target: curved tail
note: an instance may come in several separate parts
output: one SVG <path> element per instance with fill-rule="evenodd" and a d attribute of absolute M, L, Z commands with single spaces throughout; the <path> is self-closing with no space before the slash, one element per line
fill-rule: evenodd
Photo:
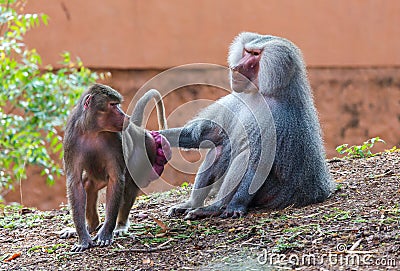
<path fill-rule="evenodd" d="M 151 89 L 145 93 L 138 101 L 133 111 L 131 116 L 131 120 L 135 125 L 140 126 L 142 125 L 144 111 L 146 106 L 151 99 L 154 98 L 156 102 L 157 109 L 157 113 L 159 128 L 161 130 L 167 129 L 167 124 L 165 114 L 164 104 L 162 98 L 162 97 L 158 90 L 154 89 Z"/>

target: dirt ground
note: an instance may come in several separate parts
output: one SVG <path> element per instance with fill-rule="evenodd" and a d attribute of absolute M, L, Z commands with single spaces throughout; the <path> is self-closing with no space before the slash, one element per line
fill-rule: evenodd
<path fill-rule="evenodd" d="M 195 221 L 186 221 L 179 218 L 168 218 L 165 213 L 171 205 L 181 202 L 188 197 L 189 187 L 149 196 L 142 196 L 131 210 L 130 236 L 116 238 L 111 247 L 90 249 L 82 253 L 71 253 L 70 250 L 77 239 L 59 239 L 57 232 L 68 226 L 73 227 L 71 216 L 66 207 L 46 212 L 7 206 L 0 207 L 0 270 L 400 270 L 400 152 L 395 151 L 364 159 L 345 160 L 335 159 L 329 161 L 330 170 L 337 184 L 337 189 L 332 197 L 323 203 L 301 208 L 289 208 L 278 211 L 272 211 L 260 209 L 253 210 L 243 219 L 228 219 L 212 218 Z"/>

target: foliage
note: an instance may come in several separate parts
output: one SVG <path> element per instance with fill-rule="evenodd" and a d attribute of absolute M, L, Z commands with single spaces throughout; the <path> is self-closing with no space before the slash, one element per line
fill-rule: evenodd
<path fill-rule="evenodd" d="M 380 142 L 384 143 L 386 142 L 378 137 L 376 137 L 370 139 L 366 141 L 361 145 L 348 146 L 348 144 L 344 144 L 337 147 L 336 146 L 336 151 L 340 154 L 345 154 L 346 159 L 347 158 L 365 158 L 374 156 L 374 155 L 371 151 L 371 150 L 375 143 Z"/>
<path fill-rule="evenodd" d="M 62 174 L 61 167 L 54 158 L 62 156 L 62 139 L 60 135 L 60 129 L 65 123 L 68 113 L 84 89 L 98 79 L 99 75 L 84 67 L 80 60 L 72 61 L 69 52 L 62 53 L 61 69 L 55 70 L 50 66 L 41 69 L 42 63 L 41 58 L 36 50 L 27 48 L 23 41 L 25 33 L 32 28 L 42 23 L 46 25 L 49 17 L 43 14 L 22 14 L 24 2 L 16 0 L 0 0 L 0 123 L 1 127 L 0 134 L 0 191 L 12 188 L 13 182 L 26 178 L 26 169 L 28 165 L 38 165 L 42 170 L 42 175 L 47 177 L 47 182 L 52 185 L 55 176 Z"/>
<path fill-rule="evenodd" d="M 400 152 L 400 151 L 399 147 L 398 149 L 397 146 L 393 146 L 391 149 L 385 150 L 385 152 L 392 153 L 396 152 Z"/>
<path fill-rule="evenodd" d="M 49 213 L 43 212 L 36 212 L 35 209 L 24 208 L 23 206 L 18 204 L 10 205 L 6 205 L 0 204 L 0 228 L 8 229 L 36 227 L 42 224 L 43 220 L 47 215 Z"/>

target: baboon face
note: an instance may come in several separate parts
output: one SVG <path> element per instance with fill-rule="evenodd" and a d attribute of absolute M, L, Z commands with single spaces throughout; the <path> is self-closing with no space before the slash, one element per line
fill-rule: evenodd
<path fill-rule="evenodd" d="M 87 125 L 91 127 L 92 130 L 97 131 L 119 132 L 123 130 L 124 122 L 130 118 L 123 111 L 120 106 L 121 99 L 113 96 L 108 93 L 105 94 L 100 92 L 101 93 L 97 93 L 89 94 L 85 97 L 83 108 L 84 106 L 85 117 Z"/>
<path fill-rule="evenodd" d="M 245 32 L 237 36 L 231 46 L 228 60 L 231 71 L 231 86 L 233 91 L 238 92 L 259 92 L 265 94 L 284 88 L 289 84 L 294 75 L 303 70 L 303 63 L 300 50 L 291 42 L 284 38 L 267 35 L 261 35 L 254 33 Z"/>
<path fill-rule="evenodd" d="M 237 92 L 256 90 L 259 88 L 258 78 L 259 66 L 260 59 L 263 52 L 261 49 L 249 49 L 243 48 L 242 57 L 238 63 L 238 64 L 233 67 L 231 75 L 232 89 Z"/>
<path fill-rule="evenodd" d="M 117 132 L 122 131 L 123 129 L 125 119 L 127 118 L 125 114 L 120 107 L 120 104 L 116 101 L 111 101 L 109 102 L 108 102 L 104 111 L 99 111 L 98 113 L 98 117 L 97 119 L 99 127 L 101 127 L 104 131 Z"/>

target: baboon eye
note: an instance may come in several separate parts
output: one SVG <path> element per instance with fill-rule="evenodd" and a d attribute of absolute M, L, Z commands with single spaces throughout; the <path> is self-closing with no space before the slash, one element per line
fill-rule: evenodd
<path fill-rule="evenodd" d="M 109 104 L 112 106 L 118 106 L 120 104 L 116 102 L 113 102 Z"/>
<path fill-rule="evenodd" d="M 252 50 L 250 50 L 244 49 L 244 53 L 243 54 L 245 53 L 250 54 L 254 56 L 257 56 L 261 54 L 261 50 L 256 50 L 258 49 Z"/>

